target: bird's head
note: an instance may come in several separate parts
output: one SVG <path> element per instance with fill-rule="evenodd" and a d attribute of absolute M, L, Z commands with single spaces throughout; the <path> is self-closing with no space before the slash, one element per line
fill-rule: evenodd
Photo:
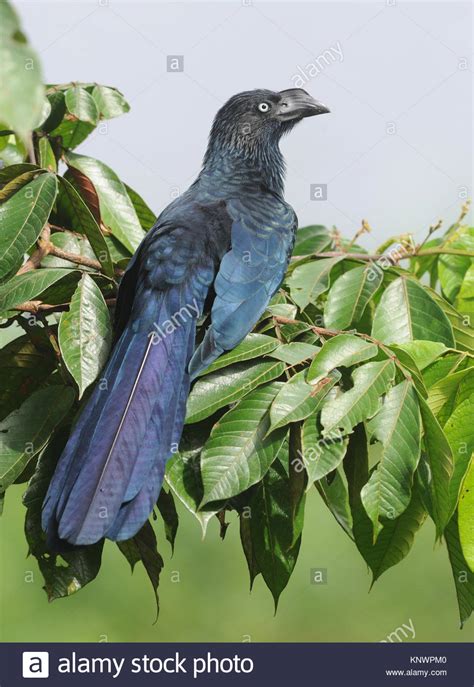
<path fill-rule="evenodd" d="M 252 153 L 276 145 L 283 134 L 287 133 L 295 124 L 305 118 L 330 112 L 328 108 L 316 100 L 303 89 L 289 89 L 278 92 L 264 89 L 258 89 L 237 94 L 230 98 L 217 113 L 211 130 L 209 145 L 211 149 L 217 147 L 233 150 L 238 154 Z"/>

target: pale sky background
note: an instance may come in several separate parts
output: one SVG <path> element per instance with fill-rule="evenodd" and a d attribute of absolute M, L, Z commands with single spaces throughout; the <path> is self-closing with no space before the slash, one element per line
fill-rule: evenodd
<path fill-rule="evenodd" d="M 102 159 L 145 198 L 157 214 L 170 200 L 177 187 L 183 192 L 198 173 L 212 118 L 222 103 L 235 92 L 260 87 L 280 90 L 294 86 L 299 67 L 308 74 L 319 55 L 326 54 L 326 60 L 319 60 L 319 73 L 305 84 L 306 90 L 329 106 L 333 113 L 302 122 L 281 145 L 288 163 L 286 197 L 298 214 L 301 225 L 310 223 L 335 224 L 343 233 L 352 236 L 364 216 L 375 230 L 365 245 L 374 246 L 393 233 L 413 231 L 421 238 L 429 225 L 442 216 L 448 225 L 458 214 L 463 198 L 472 194 L 472 4 L 463 2 L 311 2 L 244 0 L 213 2 L 131 2 L 115 0 L 71 1 L 15 1 L 31 43 L 39 50 L 47 82 L 93 81 L 118 87 L 131 103 L 131 113 L 110 122 L 106 133 L 96 133 L 76 150 Z M 184 55 L 184 72 L 167 73 L 167 55 Z M 310 201 L 310 184 L 327 184 L 327 201 Z"/>

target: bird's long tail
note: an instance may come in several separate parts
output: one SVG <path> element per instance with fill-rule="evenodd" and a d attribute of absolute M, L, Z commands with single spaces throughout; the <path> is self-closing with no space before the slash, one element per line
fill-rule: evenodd
<path fill-rule="evenodd" d="M 128 322 L 99 381 L 74 428 L 58 464 L 43 505 L 42 522 L 51 544 L 63 540 L 75 545 L 91 544 L 104 537 L 116 540 L 128 539 L 138 531 L 152 511 L 161 487 L 166 463 L 181 435 L 189 386 L 188 362 L 194 348 L 196 321 L 199 311 L 197 304 L 190 309 L 184 286 L 176 286 L 153 296 L 154 301 L 145 308 L 146 316 Z"/>

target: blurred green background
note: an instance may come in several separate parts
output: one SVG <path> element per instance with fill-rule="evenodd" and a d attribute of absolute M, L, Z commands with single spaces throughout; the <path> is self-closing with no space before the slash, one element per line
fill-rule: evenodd
<path fill-rule="evenodd" d="M 3 516 L 0 520 L 1 584 L 0 608 L 2 641 L 58 641 L 63 642 L 132 641 L 259 641 L 316 642 L 381 641 L 404 623 L 415 628 L 415 641 L 445 642 L 473 640 L 472 623 L 460 631 L 454 590 L 445 547 L 434 544 L 434 529 L 428 521 L 418 535 L 411 553 L 402 563 L 386 572 L 369 593 L 370 577 L 353 544 L 335 522 L 315 490 L 309 493 L 301 552 L 290 583 L 282 595 L 276 617 L 273 612 L 273 599 L 260 578 L 256 579 L 253 591 L 249 595 L 247 567 L 240 546 L 237 518 L 233 513 L 224 543 L 219 538 L 217 521 L 210 524 L 205 541 L 201 540 L 200 526 L 191 514 L 180 509 L 180 525 L 173 559 L 159 522 L 156 527 L 160 550 L 165 560 L 160 586 L 161 613 L 157 623 L 153 624 L 155 613 L 153 592 L 143 569 L 138 565 L 132 577 L 128 564 L 111 542 L 106 543 L 102 568 L 97 579 L 75 595 L 49 604 L 42 589 L 42 579 L 34 560 L 26 557 L 26 546 L 22 530 L 24 511 L 21 501 L 24 485 L 9 488 Z M 326 585 L 310 585 L 310 568 L 327 568 Z"/>

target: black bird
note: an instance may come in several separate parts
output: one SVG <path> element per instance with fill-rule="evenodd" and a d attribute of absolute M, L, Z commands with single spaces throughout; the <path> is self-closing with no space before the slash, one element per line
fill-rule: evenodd
<path fill-rule="evenodd" d="M 107 380 L 107 391 L 97 385 L 76 424 L 58 464 L 43 505 L 42 522 L 51 543 L 63 540 L 75 545 L 92 544 L 103 537 L 122 541 L 135 535 L 151 513 L 161 488 L 166 462 L 181 436 L 190 381 L 225 351 L 232 349 L 251 331 L 282 282 L 294 244 L 297 221 L 295 213 L 283 198 L 284 163 L 278 140 L 303 118 L 330 111 L 301 88 L 277 92 L 261 89 L 236 94 L 218 111 L 212 127 L 201 173 L 189 189 L 162 212 L 131 260 L 119 288 L 116 316 L 116 342 L 102 377 Z M 210 324 L 201 343 L 196 347 L 196 324 L 204 312 L 210 312 Z"/>

